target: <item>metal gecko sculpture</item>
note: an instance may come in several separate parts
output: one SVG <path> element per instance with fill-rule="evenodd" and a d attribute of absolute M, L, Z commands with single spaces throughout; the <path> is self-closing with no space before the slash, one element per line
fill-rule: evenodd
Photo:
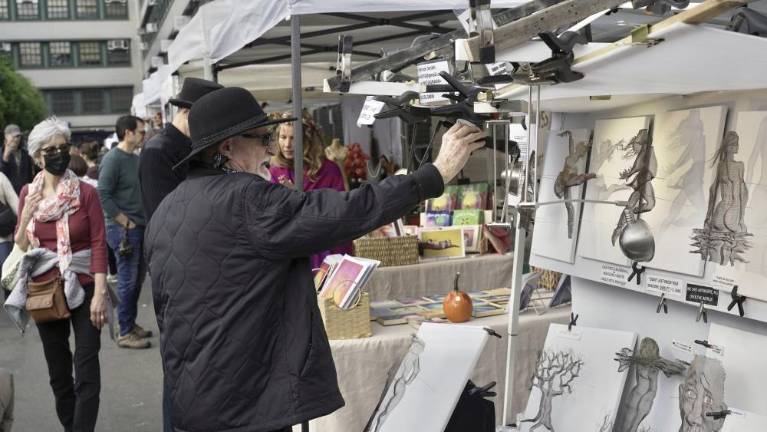
<path fill-rule="evenodd" d="M 597 177 L 592 173 L 578 173 L 578 165 L 581 160 L 586 158 L 591 144 L 583 141 L 575 145 L 572 132 L 568 129 L 558 134 L 561 137 L 567 136 L 569 152 L 565 159 L 563 168 L 556 178 L 554 185 L 554 192 L 557 197 L 564 200 L 564 204 L 566 208 L 568 220 L 568 238 L 571 239 L 573 235 L 575 218 L 575 210 L 571 200 L 570 188 L 583 184 L 587 181 Z"/>

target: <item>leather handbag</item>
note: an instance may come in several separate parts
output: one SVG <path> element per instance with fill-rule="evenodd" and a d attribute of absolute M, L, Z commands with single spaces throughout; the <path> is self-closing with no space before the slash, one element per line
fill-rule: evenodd
<path fill-rule="evenodd" d="M 67 305 L 63 287 L 63 280 L 59 276 L 50 280 L 42 282 L 29 282 L 27 286 L 27 296 L 26 309 L 37 324 L 59 320 L 70 318 L 70 312 Z"/>

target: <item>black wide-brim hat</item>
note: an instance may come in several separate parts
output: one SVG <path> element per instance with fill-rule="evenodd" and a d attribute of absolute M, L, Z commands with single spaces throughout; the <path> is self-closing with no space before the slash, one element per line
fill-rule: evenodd
<path fill-rule="evenodd" d="M 193 106 L 189 115 L 189 125 L 192 143 L 192 149 L 189 155 L 176 165 L 176 167 L 188 161 L 206 149 L 227 139 L 241 134 L 251 129 L 287 122 L 295 121 L 295 118 L 269 119 L 258 102 L 247 89 L 236 87 L 229 87 L 214 91 L 200 98 Z"/>
<path fill-rule="evenodd" d="M 205 95 L 213 91 L 223 88 L 223 86 L 215 82 L 197 78 L 186 78 L 183 83 L 182 89 L 176 97 L 169 100 L 169 103 L 178 107 L 190 109 L 193 106 L 195 102 Z"/>

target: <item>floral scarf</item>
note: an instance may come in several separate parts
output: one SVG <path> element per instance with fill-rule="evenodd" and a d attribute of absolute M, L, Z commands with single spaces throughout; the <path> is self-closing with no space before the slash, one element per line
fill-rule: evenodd
<path fill-rule="evenodd" d="M 28 239 L 34 248 L 40 247 L 40 240 L 34 235 L 36 222 L 44 223 L 54 221 L 56 222 L 57 252 L 59 259 L 59 268 L 62 273 L 69 268 L 72 258 L 72 254 L 68 220 L 70 215 L 77 211 L 80 207 L 80 180 L 71 170 L 67 170 L 60 179 L 56 189 L 56 195 L 41 200 L 26 230 Z M 42 192 L 44 181 L 44 172 L 39 172 L 28 188 L 28 195 Z"/>

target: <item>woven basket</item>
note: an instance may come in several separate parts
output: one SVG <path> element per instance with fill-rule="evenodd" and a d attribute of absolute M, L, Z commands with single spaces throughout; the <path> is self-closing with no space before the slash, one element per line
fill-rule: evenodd
<path fill-rule="evenodd" d="M 416 236 L 403 236 L 401 237 L 361 238 L 354 241 L 355 255 L 359 257 L 367 258 L 377 260 L 381 262 L 380 267 L 410 265 L 418 263 L 418 241 Z"/>
<path fill-rule="evenodd" d="M 335 303 L 332 298 L 318 298 L 319 302 L 319 308 L 328 338 L 332 340 L 342 339 L 369 338 L 372 334 L 370 322 L 370 302 L 368 293 L 362 293 L 358 304 L 354 307 L 348 310 L 340 309 Z"/>
<path fill-rule="evenodd" d="M 540 273 L 539 284 L 538 282 L 539 287 L 550 290 L 555 290 L 559 283 L 560 278 L 562 275 L 561 273 L 550 270 L 542 269 L 544 268 L 533 267 L 533 271 Z"/>

